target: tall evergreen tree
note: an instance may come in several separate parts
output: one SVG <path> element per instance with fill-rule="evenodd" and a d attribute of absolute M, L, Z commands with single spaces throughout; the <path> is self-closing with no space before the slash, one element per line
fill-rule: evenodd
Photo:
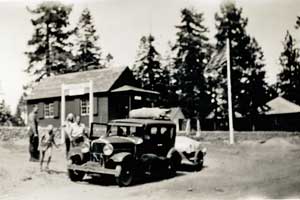
<path fill-rule="evenodd" d="M 174 64 L 175 73 L 174 74 L 175 84 L 178 89 L 177 93 L 178 93 L 179 104 L 183 109 L 186 114 L 190 117 L 202 117 L 208 114 L 208 110 L 209 98 L 207 92 L 207 86 L 204 74 L 204 69 L 208 59 L 210 46 L 206 35 L 208 31 L 206 27 L 203 24 L 203 13 L 198 13 L 192 9 L 183 9 L 181 12 L 181 24 L 175 27 L 178 29 L 176 42 L 172 50 L 176 52 Z"/>
<path fill-rule="evenodd" d="M 280 94 L 281 94 L 286 98 L 295 103 L 300 104 L 300 78 L 299 80 L 300 74 L 300 53 L 299 48 L 296 47 L 296 42 L 292 35 L 291 35 L 288 30 L 287 32 L 284 39 L 283 46 L 283 51 L 280 56 L 279 60 L 282 67 L 282 70 L 278 76 L 279 82 L 278 80 L 279 90 Z"/>
<path fill-rule="evenodd" d="M 144 36 L 141 38 L 138 53 L 137 59 L 134 65 L 133 70 L 136 79 L 140 81 L 142 85 L 142 88 L 156 91 L 160 93 L 158 105 L 165 107 L 169 107 L 169 94 L 170 76 L 170 72 L 168 66 L 163 66 L 161 62 L 161 57 L 160 55 L 154 46 L 153 41 L 154 43 L 155 39 L 152 35 L 147 36 L 149 37 Z"/>
<path fill-rule="evenodd" d="M 76 28 L 75 29 L 75 37 L 76 43 L 75 41 L 74 55 L 75 69 L 73 70 L 79 71 L 83 71 L 93 68 L 91 69 L 99 68 L 103 68 L 104 66 L 101 62 L 101 48 L 97 45 L 99 37 L 96 32 L 96 29 L 93 23 L 93 20 L 90 12 L 87 8 L 83 10 Z"/>
<path fill-rule="evenodd" d="M 14 121 L 15 125 L 21 126 L 25 125 L 24 121 L 22 117 L 24 117 L 24 114 L 26 114 L 26 101 L 25 99 L 26 95 L 27 94 L 23 93 L 19 100 L 16 108 L 16 112 L 13 118 L 14 118 Z"/>
<path fill-rule="evenodd" d="M 3 99 L 0 99 L 0 126 L 4 126 L 3 125 L 7 126 L 11 126 L 12 124 L 12 117 L 11 112 L 9 108 L 9 105 L 8 107 Z"/>
<path fill-rule="evenodd" d="M 72 9 L 70 6 L 64 5 L 58 2 L 48 1 L 50 2 L 44 2 L 40 4 L 34 9 L 28 9 L 33 16 L 31 20 L 32 24 L 34 27 L 34 33 L 32 37 L 28 42 L 29 48 L 30 50 L 25 53 L 29 59 L 29 66 L 24 70 L 27 72 L 36 76 L 38 81 L 45 76 L 49 76 L 53 74 L 57 74 L 64 73 L 70 69 L 71 51 L 70 49 L 71 45 L 68 39 L 72 32 L 67 30 L 69 23 L 69 15 Z"/>
<path fill-rule="evenodd" d="M 246 32 L 246 28 L 248 21 L 248 19 L 242 16 L 242 9 L 237 7 L 232 3 L 228 3 L 221 6 L 221 12 L 215 15 L 217 32 L 216 36 L 217 42 L 217 48 L 221 48 L 225 46 L 227 37 L 229 37 L 231 42 L 230 55 L 231 55 L 232 89 L 233 108 L 235 112 L 239 112 L 243 116 L 249 116 L 253 117 L 264 110 L 264 106 L 269 97 L 268 94 L 268 86 L 265 81 L 264 60 L 264 56 L 262 50 L 255 39 L 250 37 Z M 226 66 L 222 65 L 223 69 L 219 70 L 221 72 L 218 77 L 220 81 L 216 84 L 219 90 L 223 87 L 221 95 L 220 93 L 221 105 L 219 105 L 221 109 L 227 108 L 226 104 L 227 102 L 227 95 L 226 91 L 227 86 L 225 81 L 227 77 Z M 227 111 L 223 111 L 223 118 L 227 113 Z"/>
<path fill-rule="evenodd" d="M 142 87 L 145 89 L 154 90 L 156 90 L 156 85 L 158 77 L 159 78 L 161 70 L 160 55 L 155 48 L 153 44 L 153 43 L 155 39 L 152 35 L 147 36 L 149 37 L 143 36 L 140 40 L 140 41 L 137 59 L 134 65 L 133 70 L 136 78 L 142 83 Z"/>

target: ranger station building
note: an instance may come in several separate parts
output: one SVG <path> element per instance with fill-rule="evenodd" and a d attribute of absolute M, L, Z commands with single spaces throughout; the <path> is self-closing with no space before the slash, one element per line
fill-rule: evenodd
<path fill-rule="evenodd" d="M 27 98 L 27 111 L 28 115 L 36 104 L 39 108 L 38 117 L 40 126 L 46 126 L 49 124 L 59 127 L 68 113 L 72 113 L 75 115 L 80 115 L 83 123 L 88 126 L 90 121 L 105 123 L 113 119 L 124 118 L 128 117 L 129 111 L 137 108 L 153 106 L 153 102 L 155 102 L 159 93 L 152 91 L 141 89 L 139 82 L 136 81 L 131 70 L 127 67 L 112 67 L 108 68 L 66 74 L 54 76 L 44 79 L 37 83 L 33 88 L 31 93 Z M 89 113 L 91 104 L 93 108 Z"/>

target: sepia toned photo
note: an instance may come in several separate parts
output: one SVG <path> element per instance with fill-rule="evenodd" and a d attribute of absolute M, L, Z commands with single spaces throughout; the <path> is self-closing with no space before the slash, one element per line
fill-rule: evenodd
<path fill-rule="evenodd" d="M 80 200 L 85 199 L 138 200 L 259 199 L 300 199 L 300 1 L 290 0 L 72 0 L 0 0 L 0 200 Z"/>

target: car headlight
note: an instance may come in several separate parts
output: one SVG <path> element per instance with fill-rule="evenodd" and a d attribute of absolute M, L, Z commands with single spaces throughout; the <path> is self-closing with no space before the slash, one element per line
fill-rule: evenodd
<path fill-rule="evenodd" d="M 89 147 L 85 147 L 87 146 L 83 147 L 82 146 L 81 152 L 84 153 L 88 153 L 89 151 Z"/>
<path fill-rule="evenodd" d="M 108 156 L 112 154 L 113 152 L 113 146 L 111 144 L 107 144 L 103 147 L 103 151 L 104 155 Z"/>
<path fill-rule="evenodd" d="M 90 147 L 89 143 L 83 143 L 81 148 L 81 152 L 84 153 L 88 153 L 90 149 Z"/>

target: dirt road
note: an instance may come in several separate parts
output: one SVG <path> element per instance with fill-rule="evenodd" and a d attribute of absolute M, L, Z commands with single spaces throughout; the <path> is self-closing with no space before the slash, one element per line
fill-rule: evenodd
<path fill-rule="evenodd" d="M 28 163 L 27 146 L 26 141 L 20 140 L 13 142 L 0 142 L 0 199 L 15 200 L 15 199 L 30 200 L 47 200 L 60 199 L 64 200 L 99 199 L 107 199 L 111 200 L 118 199 L 178 199 L 182 200 L 187 199 L 254 199 L 277 198 L 296 198 L 300 199 L 300 141 L 299 137 L 285 139 L 281 138 L 274 138 L 269 140 L 262 144 L 257 141 L 246 141 L 233 146 L 230 146 L 221 142 L 217 143 L 207 143 L 203 144 L 208 148 L 208 154 L 205 163 L 205 168 L 200 172 L 195 172 L 179 171 L 176 177 L 168 179 L 151 181 L 142 181 L 137 185 L 126 188 L 120 188 L 116 186 L 113 180 L 100 181 L 96 183 L 91 181 L 88 177 L 84 181 L 76 183 L 69 181 L 66 174 L 65 162 L 63 149 L 54 150 L 53 161 L 50 172 L 39 172 L 39 167 L 38 163 Z"/>

